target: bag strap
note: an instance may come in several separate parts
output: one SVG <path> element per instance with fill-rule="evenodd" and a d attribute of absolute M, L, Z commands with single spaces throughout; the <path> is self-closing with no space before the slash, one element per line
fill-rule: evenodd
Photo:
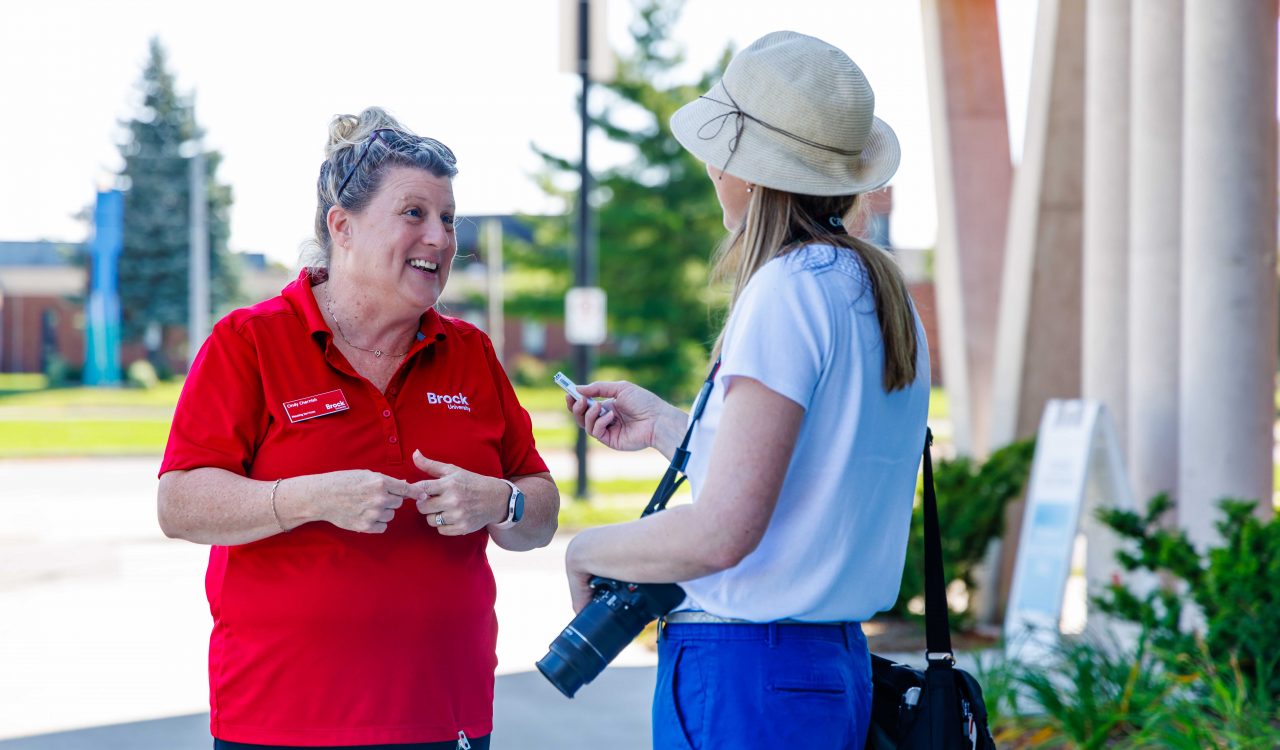
<path fill-rule="evenodd" d="M 674 452 L 670 463 L 641 516 L 643 517 L 665 509 L 670 499 L 678 488 L 688 477 L 684 474 L 690 455 L 688 447 L 694 427 L 702 415 L 714 384 L 714 380 L 722 360 L 718 358 L 713 364 L 694 404 L 691 420 L 681 443 Z"/>
<path fill-rule="evenodd" d="M 951 644 L 942 557 L 940 528 L 931 459 L 931 447 L 934 439 L 930 428 L 926 428 L 926 439 L 923 451 L 923 496 L 926 650 L 926 659 L 931 669 L 936 664 L 954 665 L 954 657 Z"/>
<path fill-rule="evenodd" d="M 931 668 L 936 664 L 955 665 L 950 637 L 936 496 L 931 461 L 932 431 L 927 427 L 922 459 L 923 463 L 923 487 L 926 647 L 926 658 Z M 688 447 L 694 427 L 702 415 L 710 395 L 721 362 L 719 358 L 712 366 L 695 402 L 689 426 L 666 471 L 644 511 L 642 517 L 665 509 L 670 499 L 687 477 L 684 473 L 690 455 Z"/>

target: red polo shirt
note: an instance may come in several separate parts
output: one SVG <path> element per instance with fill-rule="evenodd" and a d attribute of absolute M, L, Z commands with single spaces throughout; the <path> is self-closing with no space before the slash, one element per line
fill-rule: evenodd
<path fill-rule="evenodd" d="M 212 735 L 228 741 L 291 745 L 352 745 L 440 741 L 491 733 L 496 638 L 495 585 L 485 552 L 489 536 L 483 530 L 463 537 L 441 537 L 407 501 L 383 534 L 356 533 L 319 521 L 250 544 L 212 547 L 205 585 L 214 622 L 209 655 Z M 428 478 L 411 463 L 412 450 L 483 475 L 509 477 L 547 471 L 534 446 L 529 416 L 519 404 L 485 334 L 469 324 L 426 311 L 417 340 L 384 394 L 355 372 L 336 346 L 316 304 L 306 270 L 277 297 L 231 314 L 218 323 L 192 366 L 176 411 L 160 473 L 213 466 L 262 481 L 348 469 L 368 469 L 411 481 Z"/>

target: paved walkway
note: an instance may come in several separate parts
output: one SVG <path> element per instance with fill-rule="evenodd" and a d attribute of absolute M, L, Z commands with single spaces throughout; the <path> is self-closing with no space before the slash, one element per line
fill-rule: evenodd
<path fill-rule="evenodd" d="M 202 587 L 208 548 L 162 537 L 155 520 L 156 458 L 31 460 L 0 462 L 0 750 L 182 750 L 208 747 L 206 655 L 210 619 Z M 648 722 L 656 656 L 639 646 L 629 647 L 602 676 L 571 701 L 558 694 L 533 667 L 571 615 L 562 564 L 567 537 L 561 536 L 545 549 L 521 554 L 490 547 L 498 587 L 497 612 L 500 623 L 495 715 L 495 747 L 530 749 L 607 745 L 612 750 L 637 750 L 650 746 Z M 599 456 L 592 472 L 610 476 L 658 477 L 666 463 L 653 454 Z M 551 455 L 548 462 L 560 477 L 572 474 L 572 456 Z"/>
<path fill-rule="evenodd" d="M 163 538 L 155 519 L 156 458 L 0 461 L 0 748 L 170 747 L 207 747 L 207 643 L 210 621 L 202 587 L 208 547 Z M 562 565 L 566 537 L 558 537 L 549 547 L 525 554 L 490 548 L 498 586 L 499 730 L 503 735 L 535 738 L 569 730 L 590 733 L 595 725 L 618 736 L 639 737 L 645 748 L 654 654 L 633 646 L 616 661 L 619 668 L 569 702 L 532 669 L 571 614 Z M 649 465 L 626 457 L 609 468 L 617 475 L 648 476 Z M 557 747 L 561 745 L 520 741 L 519 747 Z M 552 455 L 553 466 L 573 459 Z"/>
<path fill-rule="evenodd" d="M 654 682 L 653 667 L 611 667 L 570 701 L 559 694 L 540 674 L 528 672 L 500 676 L 496 681 L 494 747 L 524 750 L 555 749 L 573 747 L 607 747 L 611 750 L 645 750 L 651 746 L 648 709 Z M 96 727 L 0 741 L 1 750 L 210 750 L 207 712 L 161 719 Z"/>

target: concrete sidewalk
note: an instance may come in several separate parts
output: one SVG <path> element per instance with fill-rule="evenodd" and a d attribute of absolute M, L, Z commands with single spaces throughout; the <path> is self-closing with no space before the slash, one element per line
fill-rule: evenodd
<path fill-rule="evenodd" d="M 163 538 L 155 521 L 156 458 L 0 461 L 0 745 L 6 748 L 117 747 L 207 747 L 207 644 L 211 623 L 203 587 L 208 547 Z M 527 737 L 506 747 L 558 747 L 568 737 L 607 736 L 619 750 L 623 739 L 634 736 L 645 747 L 655 654 L 635 645 L 624 651 L 610 671 L 572 702 L 557 693 L 533 667 L 572 615 L 562 564 L 568 537 L 561 535 L 546 548 L 517 554 L 489 546 L 498 589 L 498 730 L 504 737 Z M 643 464 L 609 467 L 618 472 L 647 472 Z"/>
<path fill-rule="evenodd" d="M 608 747 L 612 750 L 643 750 L 650 747 L 649 711 L 655 671 L 652 667 L 609 668 L 597 680 L 582 689 L 574 700 L 565 699 L 540 674 L 527 672 L 499 677 L 496 684 L 493 747 L 532 750 L 574 747 Z M 162 719 L 121 724 L 0 741 L 2 750 L 207 750 L 213 745 L 209 736 L 207 712 Z"/>
<path fill-rule="evenodd" d="M 207 715 L 207 641 L 211 624 L 203 586 L 208 547 L 163 538 L 155 521 L 156 458 L 0 461 L 0 750 L 180 750 L 211 747 Z M 656 655 L 640 646 L 629 646 L 597 680 L 568 701 L 532 669 L 572 615 L 562 560 L 569 537 L 561 534 L 545 549 L 515 554 L 490 545 L 490 559 L 497 579 L 498 663 L 495 708 L 495 746 L 525 750 L 585 746 L 627 750 L 650 747 L 649 720 Z M 613 476 L 658 476 L 666 464 L 659 459 L 621 457 L 596 463 L 595 471 Z M 570 460 L 565 456 L 551 456 L 553 468 Z"/>

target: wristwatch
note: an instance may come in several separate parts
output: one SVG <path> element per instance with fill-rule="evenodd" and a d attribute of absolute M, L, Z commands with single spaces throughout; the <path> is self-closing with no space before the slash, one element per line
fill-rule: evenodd
<path fill-rule="evenodd" d="M 496 525 L 497 528 L 503 529 L 512 527 L 522 519 L 524 511 L 525 496 L 521 489 L 514 483 L 503 478 L 503 481 L 511 487 L 511 493 L 508 503 L 508 513 L 506 519 L 502 522 Z"/>

